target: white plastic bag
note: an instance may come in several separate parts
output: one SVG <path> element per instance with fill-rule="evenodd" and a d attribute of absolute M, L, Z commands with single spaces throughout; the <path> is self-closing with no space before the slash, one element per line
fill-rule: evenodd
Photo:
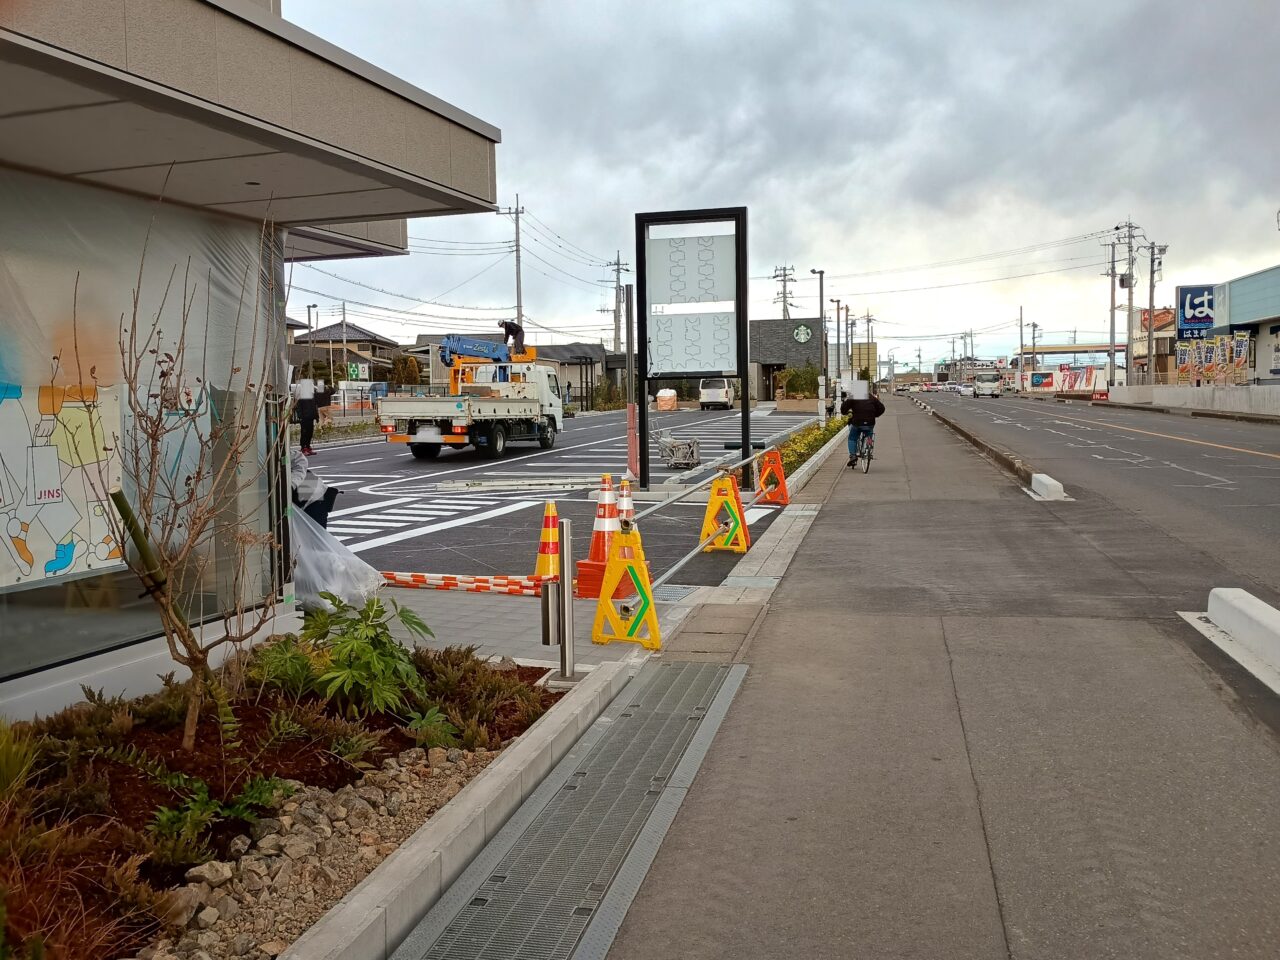
<path fill-rule="evenodd" d="M 332 610 L 332 605 L 319 595 L 322 591 L 332 593 L 353 606 L 361 606 L 375 594 L 384 581 L 380 573 L 349 550 L 303 511 L 295 507 L 289 510 L 291 536 L 295 563 L 294 581 L 296 597 L 304 610 Z"/>

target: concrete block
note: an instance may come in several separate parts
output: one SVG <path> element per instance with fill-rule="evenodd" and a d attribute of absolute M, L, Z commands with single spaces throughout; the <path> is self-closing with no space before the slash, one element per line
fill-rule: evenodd
<path fill-rule="evenodd" d="M 1280 611 L 1244 590 L 1237 588 L 1214 588 L 1209 595 L 1208 617 L 1251 653 L 1275 671 L 1280 671 Z"/>
<path fill-rule="evenodd" d="M 1045 500 L 1063 500 L 1067 499 L 1065 491 L 1061 483 L 1046 474 L 1034 473 L 1031 477 L 1031 488 L 1033 493 Z"/>
<path fill-rule="evenodd" d="M 484 806 L 469 805 L 452 830 L 439 846 L 441 886 L 447 887 L 462 873 L 486 843 Z"/>
<path fill-rule="evenodd" d="M 390 871 L 386 879 L 389 890 L 383 900 L 386 953 L 389 957 L 435 903 L 443 892 L 441 856 L 436 852 L 424 855 L 416 849 L 407 851 L 404 846 L 380 865 L 379 870 Z"/>
<path fill-rule="evenodd" d="M 494 782 L 490 799 L 484 811 L 484 830 L 486 842 L 492 839 L 519 807 L 525 798 L 522 792 L 522 780 L 519 772 L 513 769 L 509 774 Z"/>

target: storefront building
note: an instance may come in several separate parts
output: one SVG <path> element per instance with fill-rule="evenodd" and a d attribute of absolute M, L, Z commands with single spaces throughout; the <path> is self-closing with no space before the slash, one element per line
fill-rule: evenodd
<path fill-rule="evenodd" d="M 246 0 L 124 0 L 110 5 L 74 0 L 8 0 L 0 5 L 0 713 L 25 717 L 78 699 L 80 683 L 133 694 L 154 686 L 156 675 L 173 669 L 152 603 L 125 565 L 127 546 L 114 531 L 110 490 L 141 499 L 157 472 L 181 483 L 205 435 L 157 444 L 158 457 L 138 458 L 137 428 L 154 410 L 205 411 L 210 419 L 255 414 L 233 472 L 253 471 L 226 500 L 191 581 L 180 585 L 190 619 L 214 632 L 229 608 L 287 601 L 287 570 L 282 569 L 281 426 L 287 395 L 284 266 L 290 261 L 404 253 L 405 218 L 494 210 L 497 129 L 285 22 L 271 3 Z M 195 392 L 165 386 L 174 363 L 184 364 Z M 247 556 L 232 549 L 247 538 L 262 547 Z"/>
<path fill-rule="evenodd" d="M 1216 285 L 1214 292 L 1215 320 L 1217 325 L 1210 333 L 1216 336 L 1233 336 L 1239 331 L 1247 332 L 1252 342 L 1248 362 L 1248 382 L 1257 385 L 1280 386 L 1280 265 Z"/>

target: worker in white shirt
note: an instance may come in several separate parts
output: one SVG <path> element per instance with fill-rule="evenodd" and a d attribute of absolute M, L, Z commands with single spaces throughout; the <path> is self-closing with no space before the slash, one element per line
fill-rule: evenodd
<path fill-rule="evenodd" d="M 294 386 L 294 393 L 297 412 L 300 424 L 300 445 L 303 454 L 308 456 L 313 455 L 314 451 L 311 446 L 315 424 L 318 416 L 315 381 L 310 378 L 300 378 Z"/>

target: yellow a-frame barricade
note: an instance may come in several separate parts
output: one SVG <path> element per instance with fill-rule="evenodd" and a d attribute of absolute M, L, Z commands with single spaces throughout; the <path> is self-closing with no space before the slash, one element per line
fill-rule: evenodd
<path fill-rule="evenodd" d="M 705 546 L 702 552 L 727 551 L 738 553 L 746 553 L 751 541 L 736 477 L 731 474 L 717 478 L 711 485 L 709 498 L 699 541 L 705 541 L 722 526 L 721 511 L 727 513 L 728 530 Z"/>
<path fill-rule="evenodd" d="M 614 533 L 600 590 L 592 632 L 592 643 L 603 644 L 618 641 L 638 643 L 647 650 L 661 650 L 661 637 L 649 572 L 638 528 L 629 522 L 623 522 L 621 532 Z M 629 579 L 636 596 L 621 602 L 612 599 L 624 577 Z"/>

